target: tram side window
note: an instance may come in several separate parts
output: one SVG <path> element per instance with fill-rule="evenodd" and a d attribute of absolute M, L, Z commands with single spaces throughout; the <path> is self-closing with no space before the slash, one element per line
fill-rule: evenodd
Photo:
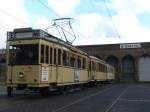
<path fill-rule="evenodd" d="M 46 58 L 45 56 L 46 60 L 47 65 L 49 62 L 49 51 L 48 53 L 49 49 L 49 46 L 46 46 Z"/>
<path fill-rule="evenodd" d="M 9 49 L 9 64 L 14 64 L 15 56 L 15 52 L 17 52 L 16 47 L 10 46 Z"/>
<path fill-rule="evenodd" d="M 102 73 L 102 64 L 100 64 L 100 70 Z"/>
<path fill-rule="evenodd" d="M 81 69 L 81 59 L 79 57 L 77 61 L 78 65 L 77 63 L 79 69 L 80 67 Z"/>
<path fill-rule="evenodd" d="M 39 48 L 37 44 L 28 44 L 24 45 L 18 45 L 10 46 L 9 53 L 9 64 L 21 65 L 25 65 L 38 64 L 38 55 L 39 57 L 38 53 L 39 55 L 38 51 L 39 53 Z"/>
<path fill-rule="evenodd" d="M 106 66 L 102 65 L 102 69 L 103 67 L 102 71 L 104 72 L 105 71 L 105 67 Z"/>
<path fill-rule="evenodd" d="M 73 57 L 71 57 L 70 62 L 71 67 L 75 67 L 75 58 Z"/>
<path fill-rule="evenodd" d="M 58 65 L 61 65 L 61 49 L 58 49 Z"/>
<path fill-rule="evenodd" d="M 51 47 L 49 53 L 50 51 L 50 64 L 52 64 L 52 53 L 53 49 Z"/>
<path fill-rule="evenodd" d="M 95 71 L 97 71 L 97 63 L 95 63 Z"/>
<path fill-rule="evenodd" d="M 82 67 L 84 70 L 86 67 L 86 60 L 87 59 L 83 58 L 83 62 Z"/>
<path fill-rule="evenodd" d="M 99 64 L 99 71 L 101 71 L 101 64 Z"/>
<path fill-rule="evenodd" d="M 66 66 L 68 65 L 68 61 L 70 61 L 68 59 L 67 52 L 65 51 L 63 51 L 63 65 Z"/>
<path fill-rule="evenodd" d="M 44 63 L 44 45 L 41 45 L 41 63 Z"/>
<path fill-rule="evenodd" d="M 91 70 L 92 64 L 91 60 L 90 62 L 89 60 L 89 70 Z"/>
<path fill-rule="evenodd" d="M 92 70 L 94 70 L 94 66 L 95 66 L 93 61 L 92 64 Z"/>
<path fill-rule="evenodd" d="M 56 48 L 54 48 L 54 64 L 56 64 L 56 59 L 57 61 L 56 54 Z"/>

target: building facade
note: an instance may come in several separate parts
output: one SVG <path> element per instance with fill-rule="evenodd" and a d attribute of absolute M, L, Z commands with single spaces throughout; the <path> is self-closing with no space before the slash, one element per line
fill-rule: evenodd
<path fill-rule="evenodd" d="M 93 55 L 106 61 L 115 67 L 116 80 L 119 81 L 125 81 L 129 82 L 136 81 L 150 81 L 150 42 L 147 42 L 143 43 L 131 43 L 117 44 L 99 45 L 89 45 L 77 46 L 87 52 L 91 55 Z"/>

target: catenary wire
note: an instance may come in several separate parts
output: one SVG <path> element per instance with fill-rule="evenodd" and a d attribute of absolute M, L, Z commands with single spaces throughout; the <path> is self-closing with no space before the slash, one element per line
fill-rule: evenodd
<path fill-rule="evenodd" d="M 115 31 L 117 34 L 118 38 L 120 38 L 120 35 L 118 31 L 114 21 L 112 17 L 111 13 L 108 6 L 107 5 L 106 0 L 103 0 L 105 8 L 106 8 L 107 13 L 110 18 Z"/>

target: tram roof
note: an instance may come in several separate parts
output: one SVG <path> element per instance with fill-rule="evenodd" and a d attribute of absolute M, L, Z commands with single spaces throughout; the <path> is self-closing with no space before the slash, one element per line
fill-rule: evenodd
<path fill-rule="evenodd" d="M 101 62 L 106 63 L 105 61 L 98 58 L 94 56 L 88 56 L 92 59 L 93 59 L 101 61 Z"/>
<path fill-rule="evenodd" d="M 87 55 L 87 53 L 82 50 L 79 49 L 81 48 L 78 48 L 72 45 L 68 42 L 66 42 L 59 38 L 54 36 L 54 35 L 48 33 L 40 29 L 24 28 L 17 28 L 19 29 L 14 29 L 14 31 L 8 32 L 7 35 L 7 40 L 18 40 L 22 39 L 20 40 L 33 39 L 41 39 L 56 43 L 63 45 L 66 47 L 71 48 L 71 49 L 76 51 L 77 50 L 81 53 Z"/>

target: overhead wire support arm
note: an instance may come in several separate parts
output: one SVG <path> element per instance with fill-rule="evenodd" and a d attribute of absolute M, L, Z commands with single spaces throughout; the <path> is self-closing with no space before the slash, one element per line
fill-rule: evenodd
<path fill-rule="evenodd" d="M 76 37 L 76 36 L 71 25 L 71 24 L 70 20 L 73 18 L 57 18 L 59 19 L 54 19 L 53 22 L 52 26 L 55 26 L 57 29 L 62 39 L 62 36 L 59 30 L 60 29 L 63 35 L 63 37 L 64 37 L 66 42 L 71 44 L 75 41 Z M 66 34 L 67 33 L 71 36 L 75 38 L 71 41 L 68 41 Z M 67 27 L 65 26 L 69 26 L 69 29 L 71 29 L 71 32 L 67 31 L 64 27 Z"/>
<path fill-rule="evenodd" d="M 73 43 L 75 41 L 76 37 L 76 36 L 72 27 L 70 22 L 69 20 L 69 24 L 70 28 L 72 31 L 75 38 L 74 39 L 71 43 Z"/>

